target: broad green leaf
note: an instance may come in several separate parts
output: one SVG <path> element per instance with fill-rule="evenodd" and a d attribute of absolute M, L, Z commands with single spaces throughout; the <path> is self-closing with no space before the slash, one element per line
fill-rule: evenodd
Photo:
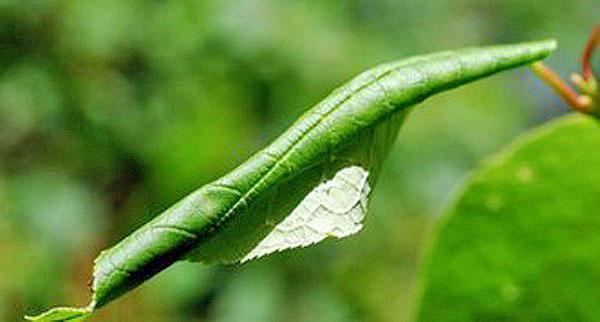
<path fill-rule="evenodd" d="M 543 126 L 524 136 L 473 174 L 463 191 L 445 214 L 423 272 L 423 289 L 418 317 L 418 321 L 596 321 L 600 315 L 600 294 L 600 204 L 600 123 L 589 117 L 569 116 Z"/>
<path fill-rule="evenodd" d="M 277 251 L 311 244 L 328 237 L 343 237 L 360 231 L 370 190 L 375 184 L 382 164 L 410 107 L 434 94 L 486 76 L 544 58 L 555 48 L 554 40 L 510 45 L 466 49 L 416 57 L 381 65 L 363 73 L 335 91 L 307 112 L 274 142 L 223 177 L 198 189 L 110 249 L 103 251 L 95 261 L 92 288 L 94 293 L 90 307 L 98 308 L 140 284 L 176 261 L 186 258 L 205 262 L 236 263 Z"/>

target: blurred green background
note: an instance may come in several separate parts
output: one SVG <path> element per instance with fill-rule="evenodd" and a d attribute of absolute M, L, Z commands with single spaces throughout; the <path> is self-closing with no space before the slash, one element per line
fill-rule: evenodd
<path fill-rule="evenodd" d="M 306 109 L 357 73 L 376 64 L 412 55 L 459 47 L 556 37 L 560 48 L 547 62 L 565 76 L 579 68 L 577 59 L 590 28 L 597 22 L 600 2 L 593 0 L 555 1 L 479 1 L 475 0 L 371 1 L 179 1 L 103 0 L 71 1 L 0 0 L 0 321 L 18 321 L 24 313 L 36 313 L 55 304 L 87 304 L 91 262 L 98 252 L 114 243 L 194 189 L 226 172 L 274 137 Z M 409 117 L 377 187 L 364 231 L 355 237 L 269 257 L 238 268 L 180 263 L 99 312 L 94 321 L 407 321 L 413 313 L 423 246 L 442 207 L 471 168 L 524 130 L 567 111 L 561 102 L 524 68 L 493 77 L 428 100 Z"/>

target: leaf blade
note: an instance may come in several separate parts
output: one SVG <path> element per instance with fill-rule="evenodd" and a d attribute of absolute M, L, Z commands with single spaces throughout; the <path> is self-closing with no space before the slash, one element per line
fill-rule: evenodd
<path fill-rule="evenodd" d="M 592 269 L 600 265 L 597 232 L 600 227 L 600 156 L 595 152 L 600 144 L 600 125 L 590 117 L 569 116 L 547 124 L 523 136 L 501 153 L 486 163 L 471 176 L 459 196 L 446 211 L 422 274 L 423 285 L 418 316 L 418 321 L 495 320 L 594 320 L 598 313 L 594 304 L 600 293 L 591 286 L 600 283 L 600 276 Z"/>
<path fill-rule="evenodd" d="M 369 180 L 372 187 L 377 178 L 378 171 L 410 107 L 432 95 L 498 72 L 545 58 L 556 46 L 553 40 L 461 50 L 416 57 L 379 66 L 358 76 L 337 90 L 306 113 L 274 142 L 223 177 L 200 188 L 136 231 L 115 246 L 101 253 L 95 261 L 92 287 L 93 293 L 92 307 L 98 308 L 145 281 L 168 266 L 223 235 L 228 228 L 234 237 L 237 229 L 242 231 L 232 244 L 229 257 L 215 253 L 220 248 L 204 250 L 203 257 L 223 261 L 242 258 L 250 243 L 259 243 L 251 234 L 266 236 L 263 223 L 255 221 L 261 217 L 244 215 L 260 213 L 263 202 L 275 193 L 278 187 L 301 186 L 293 191 L 294 197 L 306 195 L 316 184 L 332 177 L 340 168 L 351 165 L 360 165 L 370 173 Z M 290 208 L 290 204 L 281 204 L 279 212 Z M 296 205 L 302 200 L 293 199 Z M 213 242 L 218 246 L 223 242 Z M 237 239 L 244 241 L 236 244 Z M 284 219 L 274 215 L 280 221 Z"/>
<path fill-rule="evenodd" d="M 79 308 L 62 307 L 58 307 L 50 310 L 39 315 L 35 316 L 25 316 L 25 320 L 40 322 L 68 321 L 73 322 L 82 321 L 91 315 L 92 311 L 91 307 Z"/>

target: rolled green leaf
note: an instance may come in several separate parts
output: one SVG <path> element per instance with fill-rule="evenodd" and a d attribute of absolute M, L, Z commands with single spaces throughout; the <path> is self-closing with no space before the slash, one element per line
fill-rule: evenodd
<path fill-rule="evenodd" d="M 404 118 L 412 106 L 435 94 L 498 72 L 543 59 L 556 47 L 554 40 L 450 51 L 415 57 L 381 65 L 361 74 L 333 92 L 303 115 L 284 133 L 273 142 L 223 177 L 198 189 L 134 232 L 115 246 L 102 252 L 95 261 L 92 287 L 93 295 L 91 304 L 85 310 L 93 311 L 142 283 L 178 260 L 189 259 L 205 262 L 238 263 L 290 248 L 307 246 L 329 237 L 341 238 L 358 232 L 361 228 L 371 190 L 375 184 L 383 161 L 389 152 Z"/>

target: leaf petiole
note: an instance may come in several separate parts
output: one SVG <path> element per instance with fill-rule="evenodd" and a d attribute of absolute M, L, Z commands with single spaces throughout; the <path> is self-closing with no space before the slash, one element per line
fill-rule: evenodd
<path fill-rule="evenodd" d="M 536 62 L 531 65 L 532 70 L 547 84 L 570 106 L 577 111 L 587 114 L 591 114 L 592 99 L 587 95 L 581 95 L 574 90 L 552 69 L 541 62 Z"/>
<path fill-rule="evenodd" d="M 600 94 L 598 90 L 597 82 L 592 69 L 591 59 L 595 50 L 600 42 L 600 25 L 594 27 L 584 47 L 581 59 L 581 66 L 582 70 L 581 75 L 576 73 L 571 73 L 571 81 L 577 87 L 581 94 L 573 89 L 553 70 L 541 62 L 536 62 L 531 65 L 532 70 L 547 84 L 570 106 L 575 110 L 587 114 L 600 118 Z"/>

